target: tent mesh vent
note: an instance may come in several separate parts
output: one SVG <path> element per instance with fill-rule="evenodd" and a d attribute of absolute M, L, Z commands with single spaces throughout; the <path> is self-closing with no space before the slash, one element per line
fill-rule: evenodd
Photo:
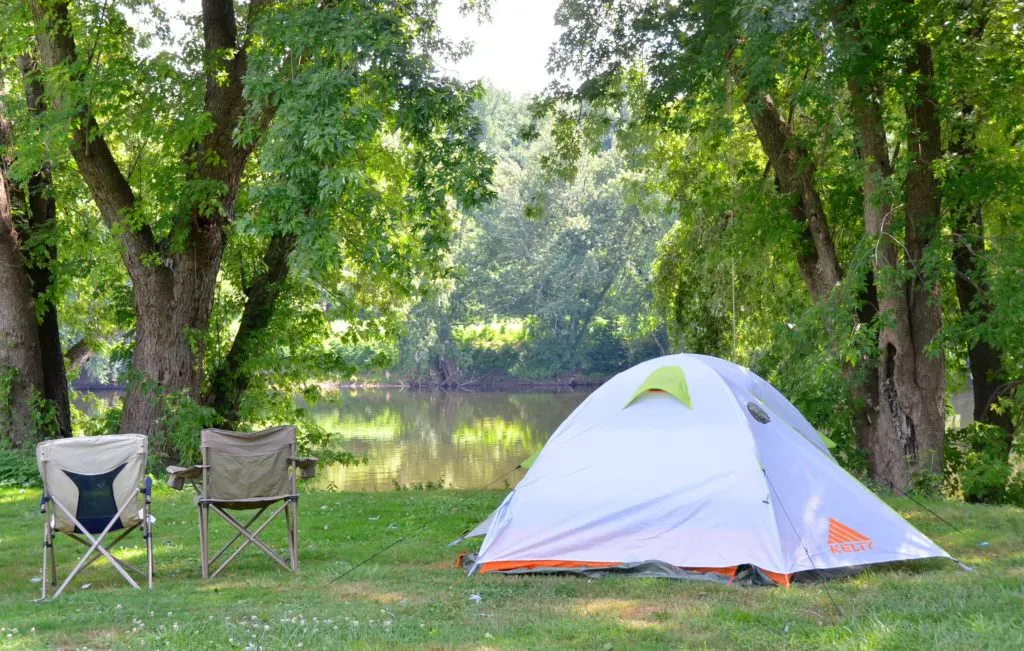
<path fill-rule="evenodd" d="M 753 418 L 757 421 L 763 424 L 766 424 L 770 422 L 770 417 L 761 407 L 752 402 L 747 402 L 747 408 Z"/>

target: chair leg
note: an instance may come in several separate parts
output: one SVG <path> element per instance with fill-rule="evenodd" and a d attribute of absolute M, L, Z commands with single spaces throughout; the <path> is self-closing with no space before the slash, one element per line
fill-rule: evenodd
<path fill-rule="evenodd" d="M 147 588 L 152 590 L 154 569 L 152 531 L 152 526 L 149 517 L 148 508 L 145 516 L 144 527 L 143 529 L 146 542 L 147 564 Z"/>
<path fill-rule="evenodd" d="M 120 561 L 113 556 L 102 543 L 112 528 L 132 502 L 133 498 L 139 493 L 137 488 L 114 515 L 103 530 L 96 536 L 92 535 L 78 520 L 75 515 L 62 503 L 55 498 L 51 502 L 64 513 L 76 527 L 81 535 L 91 543 L 88 550 L 54 594 L 54 598 L 60 595 L 74 577 L 90 563 L 93 552 L 98 552 L 103 555 L 124 579 L 135 589 L 141 588 L 130 575 Z"/>
<path fill-rule="evenodd" d="M 144 505 L 143 534 L 145 538 L 147 558 L 147 589 L 152 589 L 154 569 L 152 531 L 151 505 L 152 501 L 152 483 L 151 478 L 147 476 L 144 481 Z"/>
<path fill-rule="evenodd" d="M 202 575 L 203 579 L 209 578 L 208 540 L 208 505 L 202 504 L 198 504 L 199 512 L 200 538 L 200 544 Z"/>
<path fill-rule="evenodd" d="M 48 533 L 49 538 L 47 548 L 49 553 L 50 563 L 50 581 L 52 586 L 56 586 L 57 582 L 57 569 L 55 555 L 55 549 L 54 542 L 55 538 L 53 530 L 49 528 Z M 42 578 L 45 582 L 45 577 Z"/>
<path fill-rule="evenodd" d="M 288 536 L 290 557 L 291 571 L 298 572 L 298 558 L 297 519 L 298 515 L 297 502 L 293 501 L 289 501 L 286 511 L 286 520 L 288 528 Z"/>
<path fill-rule="evenodd" d="M 50 556 L 50 548 L 51 542 L 49 534 L 49 522 L 44 523 L 44 539 L 42 563 L 41 578 L 41 600 L 46 600 L 46 588 L 48 580 L 48 560 Z"/>
<path fill-rule="evenodd" d="M 291 570 L 290 565 L 275 551 L 259 539 L 259 535 L 267 528 L 281 512 L 286 510 L 289 502 L 285 501 L 258 527 L 254 531 L 250 531 L 235 518 L 217 505 L 213 505 L 214 512 L 239 532 L 243 534 L 245 539 L 219 566 L 210 576 L 214 578 L 223 570 L 251 543 L 257 546 L 269 557 L 286 570 Z"/>
<path fill-rule="evenodd" d="M 211 567 L 230 549 L 239 538 L 244 536 L 239 530 L 231 540 L 224 544 L 218 552 L 208 557 L 208 565 Z M 260 510 L 245 523 L 244 527 L 247 531 L 269 507 L 264 506 Z"/>

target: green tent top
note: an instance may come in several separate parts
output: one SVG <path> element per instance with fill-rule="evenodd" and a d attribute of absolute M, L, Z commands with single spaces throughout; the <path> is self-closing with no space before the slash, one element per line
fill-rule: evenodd
<path fill-rule="evenodd" d="M 692 409 L 692 404 L 685 376 L 681 366 L 663 366 L 654 370 L 640 386 L 623 407 L 628 407 L 640 396 L 651 391 L 660 391 L 673 396 L 686 406 Z"/>
<path fill-rule="evenodd" d="M 530 469 L 540 454 L 540 450 L 535 452 L 528 458 L 519 465 L 519 467 L 526 470 Z"/>
<path fill-rule="evenodd" d="M 687 407 L 693 408 L 684 372 L 679 366 L 663 366 L 654 370 L 638 388 L 623 407 L 629 407 L 640 396 L 652 391 L 661 392 L 668 394 L 674 397 Z M 541 453 L 539 449 L 520 464 L 520 468 L 527 470 L 531 467 Z M 832 449 L 837 445 L 825 435 L 818 433 L 827 448 Z"/>

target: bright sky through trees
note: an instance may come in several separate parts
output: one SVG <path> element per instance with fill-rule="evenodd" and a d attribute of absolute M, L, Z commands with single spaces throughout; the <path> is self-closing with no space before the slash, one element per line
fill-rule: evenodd
<path fill-rule="evenodd" d="M 439 20 L 448 37 L 457 40 L 471 40 L 474 44 L 473 53 L 450 68 L 462 79 L 486 79 L 497 87 L 516 95 L 540 92 L 551 78 L 546 69 L 548 50 L 561 31 L 554 24 L 554 13 L 558 4 L 556 0 L 494 0 L 491 10 L 492 20 L 488 23 L 480 24 L 475 16 L 461 16 L 458 10 L 459 0 L 444 0 L 441 5 Z"/>
<path fill-rule="evenodd" d="M 439 21 L 447 37 L 456 41 L 470 41 L 474 46 L 470 55 L 457 63 L 444 65 L 446 69 L 464 80 L 482 79 L 514 95 L 538 93 L 552 79 L 545 69 L 549 48 L 560 33 L 553 20 L 558 0 L 494 0 L 491 9 L 491 21 L 481 23 L 476 15 L 462 16 L 459 11 L 460 0 L 442 0 L 439 15 Z M 200 12 L 200 0 L 159 0 L 160 5 L 173 19 L 180 15 L 193 16 Z M 185 27 L 176 19 L 174 32 L 179 33 Z M 141 21 L 136 23 L 136 28 L 145 29 Z"/>

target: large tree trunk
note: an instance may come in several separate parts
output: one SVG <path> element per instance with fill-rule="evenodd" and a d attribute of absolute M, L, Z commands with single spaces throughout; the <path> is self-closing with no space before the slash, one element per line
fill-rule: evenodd
<path fill-rule="evenodd" d="M 57 259 L 57 252 L 51 232 L 56 228 L 56 205 L 49 162 L 44 164 L 28 181 L 28 196 L 25 202 L 28 214 L 26 237 L 31 233 L 42 237 L 44 244 L 37 246 L 37 259 L 31 260 L 28 269 L 37 311 L 40 315 L 38 327 L 43 377 L 43 395 L 54 407 L 54 434 L 63 437 L 71 437 L 70 406 L 67 375 L 61 341 L 57 307 L 49 293 L 53 280 L 52 265 Z M 26 105 L 31 113 L 38 115 L 44 111 L 43 89 L 36 74 L 35 63 L 29 54 L 18 57 L 25 88 Z"/>
<path fill-rule="evenodd" d="M 128 267 L 133 280 L 136 318 L 136 343 L 132 359 L 132 369 L 135 377 L 130 380 L 124 399 L 121 431 L 151 435 L 163 430 L 165 398 L 177 394 L 199 401 L 203 374 L 203 339 L 212 308 L 218 270 L 223 247 L 220 230 L 216 228 L 206 231 L 194 232 L 184 251 L 174 256 L 171 267 Z M 170 455 L 170 449 L 164 449 L 161 453 Z"/>
<path fill-rule="evenodd" d="M 910 467 L 914 471 L 942 472 L 944 459 L 946 368 L 943 352 L 927 350 L 940 334 L 942 324 L 941 289 L 938 276 L 927 268 L 926 256 L 940 237 L 941 189 L 931 166 L 942 156 L 941 129 L 933 86 L 934 76 L 931 47 L 920 41 L 915 48 L 915 54 L 908 67 L 908 78 L 918 78 L 906 108 L 906 114 L 909 131 L 907 139 L 910 164 L 905 180 L 906 249 L 912 271 L 908 290 L 911 332 L 910 361 L 913 365 L 913 375 L 899 390 L 905 394 L 909 389 L 908 411 L 912 419 L 910 425 L 915 431 L 915 456 Z"/>
<path fill-rule="evenodd" d="M 893 174 L 884 127 L 880 86 L 864 86 L 858 79 L 850 78 L 847 83 L 850 94 L 859 154 L 864 163 L 863 198 L 864 228 L 876 242 L 873 264 L 879 312 L 884 324 L 879 334 L 880 363 L 872 380 L 875 401 L 870 412 L 870 422 L 861 444 L 867 452 L 872 478 L 883 484 L 903 488 L 910 482 L 903 459 L 911 452 L 899 427 L 902 421 L 898 417 L 899 404 L 892 377 L 894 357 L 891 350 L 893 338 L 905 343 L 909 338 L 909 323 L 906 309 L 903 283 L 899 276 L 900 261 L 894 238 L 889 232 L 893 222 L 894 199 L 887 188 L 887 182 Z"/>
<path fill-rule="evenodd" d="M 886 184 L 893 174 L 884 128 L 881 86 L 851 77 L 848 82 L 860 154 L 864 162 L 864 220 L 866 232 L 876 241 L 874 263 L 880 319 L 877 406 L 866 443 L 873 478 L 881 484 L 903 491 L 910 485 L 916 473 L 923 471 L 941 472 L 943 459 L 945 366 L 942 354 L 925 352 L 942 325 L 937 282 L 923 268 L 923 255 L 937 236 L 939 219 L 939 189 L 930 167 L 940 153 L 939 129 L 931 87 L 932 75 L 931 54 L 926 44 L 918 44 L 907 74 L 919 76 L 912 98 L 907 99 L 908 148 L 913 158 L 905 180 L 906 225 L 904 236 L 905 260 L 901 260 L 893 227 L 894 199 Z"/>
<path fill-rule="evenodd" d="M 32 401 L 35 395 L 43 395 L 43 379 L 38 332 L 30 280 L 25 270 L 14 223 L 6 161 L 0 156 L 0 443 L 5 433 L 8 443 L 18 448 L 34 430 Z M 5 119 L 0 104 L 0 148 L 10 144 L 10 124 Z"/>
<path fill-rule="evenodd" d="M 153 432 L 157 425 L 159 394 L 167 390 L 175 391 L 183 387 L 175 384 L 165 387 L 165 383 L 182 378 L 188 387 L 193 367 L 184 333 L 169 332 L 174 326 L 175 297 L 172 271 L 165 264 L 152 261 L 160 255 L 153 233 L 147 225 L 136 228 L 126 223 L 126 217 L 135 207 L 134 192 L 118 166 L 89 105 L 82 103 L 74 106 L 71 128 L 71 153 L 104 219 L 110 226 L 121 230 L 122 257 L 131 278 L 136 306 L 136 347 L 133 358 L 137 365 L 126 396 L 121 431 Z M 32 0 L 31 4 L 42 63 L 49 69 L 77 63 L 77 53 L 66 0 Z M 159 364 L 164 345 L 171 354 L 172 364 Z M 53 93 L 57 109 L 65 102 L 60 89 Z M 77 71 L 73 80 L 79 81 L 83 72 Z"/>

